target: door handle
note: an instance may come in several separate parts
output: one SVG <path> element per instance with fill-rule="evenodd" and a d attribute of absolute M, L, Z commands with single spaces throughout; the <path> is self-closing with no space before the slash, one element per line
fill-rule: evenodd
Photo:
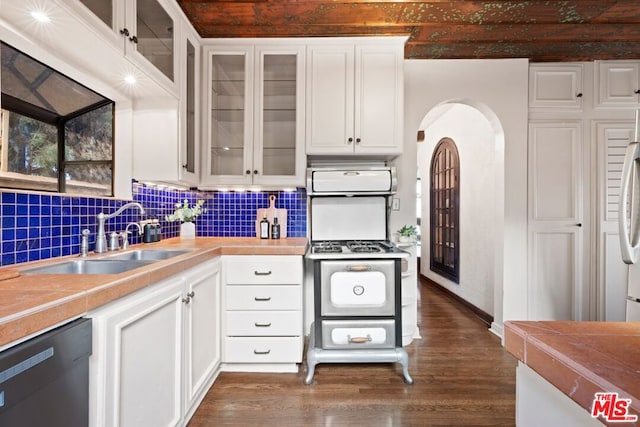
<path fill-rule="evenodd" d="M 640 142 L 634 141 L 628 145 L 626 150 L 621 180 L 620 195 L 618 206 L 618 215 L 619 235 L 622 257 L 623 261 L 627 264 L 633 264 L 638 261 L 637 250 L 640 246 L 640 219 L 631 219 L 631 225 L 627 213 L 627 204 L 633 181 L 633 172 L 635 171 L 638 183 L 640 180 Z M 640 202 L 638 201 L 639 197 L 636 196 L 631 198 L 635 206 L 631 206 L 632 213 L 638 210 Z M 640 215 L 639 211 L 636 215 Z"/>

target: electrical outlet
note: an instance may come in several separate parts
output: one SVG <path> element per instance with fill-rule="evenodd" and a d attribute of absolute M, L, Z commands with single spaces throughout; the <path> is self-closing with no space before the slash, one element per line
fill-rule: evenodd
<path fill-rule="evenodd" d="M 396 211 L 400 210 L 400 199 L 398 198 L 393 198 L 392 201 L 392 210 Z"/>

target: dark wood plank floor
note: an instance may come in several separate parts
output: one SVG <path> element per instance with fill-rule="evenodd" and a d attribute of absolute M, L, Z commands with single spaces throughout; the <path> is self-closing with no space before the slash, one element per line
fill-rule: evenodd
<path fill-rule="evenodd" d="M 312 385 L 303 384 L 306 367 L 297 374 L 271 374 L 221 373 L 219 377 L 190 422 L 189 427 L 210 426 L 332 426 L 410 426 L 515 425 L 515 376 L 516 360 L 501 347 L 500 342 L 472 312 L 423 279 L 420 284 L 420 300 L 418 310 L 418 321 L 422 338 L 413 341 L 407 348 L 410 360 L 410 372 L 414 380 L 413 386 L 403 383 L 400 367 L 394 364 L 318 364 Z"/>

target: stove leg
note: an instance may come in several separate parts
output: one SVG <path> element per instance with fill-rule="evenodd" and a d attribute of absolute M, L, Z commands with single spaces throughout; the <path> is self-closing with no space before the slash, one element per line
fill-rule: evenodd
<path fill-rule="evenodd" d="M 317 353 L 314 348 L 309 348 L 307 355 L 307 367 L 308 371 L 304 383 L 308 385 L 312 384 L 315 370 L 315 367 L 318 362 Z"/>
<path fill-rule="evenodd" d="M 413 384 L 413 380 L 408 371 L 408 355 L 405 349 L 401 348 L 402 349 L 398 349 L 398 358 L 399 358 L 398 362 L 402 365 L 404 380 L 407 384 Z"/>

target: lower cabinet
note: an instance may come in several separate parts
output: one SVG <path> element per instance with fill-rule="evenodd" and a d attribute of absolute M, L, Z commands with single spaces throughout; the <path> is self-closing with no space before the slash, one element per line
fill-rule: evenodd
<path fill-rule="evenodd" d="M 302 293 L 303 271 L 302 256 L 250 256 L 222 256 L 224 281 L 223 292 L 223 339 L 222 370 L 231 371 L 276 372 L 297 372 L 298 368 L 297 364 L 302 362 L 303 342 Z"/>
<path fill-rule="evenodd" d="M 216 259 L 113 302 L 88 315 L 93 318 L 94 332 L 93 353 L 90 363 L 90 426 L 177 426 L 186 424 L 216 377 L 220 363 L 219 333 L 220 329 L 220 260 Z"/>

